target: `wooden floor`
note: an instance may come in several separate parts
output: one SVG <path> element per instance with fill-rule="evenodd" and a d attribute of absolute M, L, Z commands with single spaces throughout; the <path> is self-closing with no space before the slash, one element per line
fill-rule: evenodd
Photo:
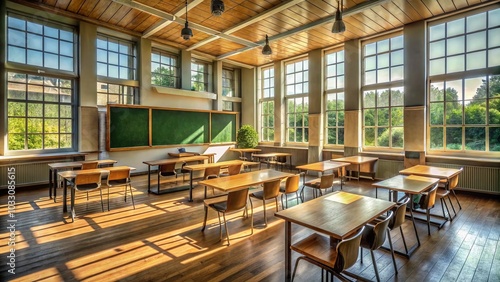
<path fill-rule="evenodd" d="M 200 187 L 194 190 L 194 202 L 187 202 L 188 191 L 156 195 L 147 193 L 147 177 L 143 175 L 132 178 L 136 210 L 132 208 L 130 200 L 124 202 L 122 188 L 111 189 L 111 211 L 101 212 L 99 192 L 91 193 L 88 203 L 84 193 L 77 194 L 76 217 L 74 224 L 62 210 L 61 196 L 56 203 L 49 199 L 46 186 L 33 190 L 18 188 L 16 192 L 16 214 L 15 275 L 9 274 L 6 262 L 9 234 L 3 226 L 0 232 L 0 281 L 241 281 L 284 281 L 284 222 L 273 216 L 274 204 L 268 204 L 268 228 L 263 227 L 263 210 L 260 202 L 255 202 L 255 233 L 250 236 L 249 219 L 243 219 L 240 213 L 230 216 L 229 230 L 232 243 L 229 247 L 219 241 L 218 221 L 214 212 L 210 210 L 208 229 L 201 233 L 203 211 L 202 198 L 204 189 Z M 399 274 L 395 276 L 389 252 L 379 250 L 375 252 L 382 281 L 500 281 L 500 201 L 498 197 L 457 192 L 463 208 L 453 222 L 447 222 L 441 230 L 431 225 L 431 236 L 427 236 L 427 226 L 423 223 L 417 223 L 422 245 L 410 259 L 396 256 Z M 359 261 L 349 270 L 372 281 L 375 277 L 369 252 L 365 250 L 363 264 Z M 320 270 L 303 261 L 299 266 L 296 281 L 320 281 Z M 371 196 L 375 194 L 368 180 L 349 181 L 343 190 Z M 7 224 L 7 196 L 4 189 L 0 198 L 0 227 Z M 310 230 L 293 225 L 293 241 L 309 235 Z M 411 222 L 406 221 L 404 228 L 408 244 L 414 244 L 415 238 Z M 399 233 L 394 231 L 392 235 L 397 249 L 403 249 Z M 379 197 L 386 198 L 388 193 L 379 190 Z M 438 205 L 432 212 L 441 214 L 441 209 Z M 306 193 L 309 200 L 311 195 Z"/>

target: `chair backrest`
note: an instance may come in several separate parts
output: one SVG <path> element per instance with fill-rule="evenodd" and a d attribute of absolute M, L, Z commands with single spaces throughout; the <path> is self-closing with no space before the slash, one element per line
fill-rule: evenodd
<path fill-rule="evenodd" d="M 275 180 L 266 182 L 263 183 L 263 194 L 264 194 L 263 198 L 265 199 L 269 199 L 277 197 L 279 194 L 281 179 L 279 179 Z"/>
<path fill-rule="evenodd" d="M 245 207 L 247 203 L 249 189 L 245 187 L 245 189 L 238 190 L 229 192 L 228 195 L 226 208 L 226 212 L 229 212 L 239 210 Z"/>
<path fill-rule="evenodd" d="M 296 174 L 296 175 L 291 176 L 286 179 L 285 188 L 285 194 L 297 192 L 299 188 L 300 175 Z"/>
<path fill-rule="evenodd" d="M 227 169 L 228 171 L 228 175 L 235 175 L 240 173 L 241 172 L 242 164 L 243 163 L 239 163 L 241 164 L 229 165 Z"/>
<path fill-rule="evenodd" d="M 124 180 L 124 183 L 128 181 L 130 177 L 130 168 L 123 168 L 125 169 L 114 170 L 110 170 L 107 180 L 108 182 L 113 181 Z"/>
<path fill-rule="evenodd" d="M 204 179 L 214 178 L 219 177 L 220 171 L 221 170 L 220 166 L 217 166 L 213 167 L 207 167 L 205 170 L 204 175 Z"/>
<path fill-rule="evenodd" d="M 326 174 L 328 175 L 323 174 L 321 177 L 320 188 L 324 189 L 325 188 L 329 188 L 333 186 L 333 183 L 335 175 L 333 174 Z"/>
<path fill-rule="evenodd" d="M 393 216 L 389 222 L 388 228 L 392 230 L 401 226 L 405 221 L 406 213 L 406 209 L 407 205 L 410 200 L 410 198 L 409 197 L 405 197 L 403 201 L 397 203 L 397 205 L 391 210 L 394 212 Z"/>
<path fill-rule="evenodd" d="M 101 172 L 95 172 L 91 173 L 87 173 L 77 174 L 75 178 L 75 189 L 79 190 L 79 187 L 87 189 L 96 189 L 100 187 L 101 185 Z"/>
<path fill-rule="evenodd" d="M 84 170 L 90 169 L 94 169 L 98 168 L 98 163 L 97 161 L 94 161 L 90 162 L 83 162 L 82 165 L 81 169 Z"/>
<path fill-rule="evenodd" d="M 334 266 L 335 270 L 340 272 L 354 265 L 357 260 L 358 256 L 361 239 L 362 234 L 365 227 L 362 227 L 355 235 L 338 243 L 336 247 L 338 255 Z"/>
<path fill-rule="evenodd" d="M 431 189 L 426 192 L 422 193 L 422 196 L 420 202 L 420 207 L 424 209 L 430 209 L 434 206 L 435 202 L 436 195 L 438 186 L 438 184 L 435 184 Z"/>
<path fill-rule="evenodd" d="M 362 246 L 369 246 L 370 249 L 375 250 L 382 246 L 386 239 L 388 225 L 393 215 L 393 211 L 391 209 L 388 213 L 384 220 L 380 221 L 372 228 L 365 228 L 362 238 Z"/>
<path fill-rule="evenodd" d="M 159 171 L 160 175 L 165 176 L 169 176 L 174 175 L 176 174 L 175 169 L 176 164 L 174 163 L 166 163 L 168 164 L 163 164 L 159 166 Z"/>
<path fill-rule="evenodd" d="M 461 168 L 460 169 L 460 173 L 451 178 L 449 183 L 448 188 L 449 190 L 453 190 L 458 184 L 459 176 L 463 171 L 463 167 Z"/>

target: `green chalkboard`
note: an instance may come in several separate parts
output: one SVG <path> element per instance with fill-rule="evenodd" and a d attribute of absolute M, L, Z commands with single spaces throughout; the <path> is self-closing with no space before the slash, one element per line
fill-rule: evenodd
<path fill-rule="evenodd" d="M 109 148 L 119 148 L 136 147 L 149 146 L 149 108 L 143 108 L 115 107 L 109 107 L 108 115 L 109 135 Z"/>
<path fill-rule="evenodd" d="M 211 143 L 216 143 L 235 142 L 236 138 L 236 118 L 235 114 L 211 113 Z"/>
<path fill-rule="evenodd" d="M 209 143 L 209 126 L 210 112 L 198 112 L 174 110 L 152 109 L 152 145 L 169 145 L 196 144 Z"/>

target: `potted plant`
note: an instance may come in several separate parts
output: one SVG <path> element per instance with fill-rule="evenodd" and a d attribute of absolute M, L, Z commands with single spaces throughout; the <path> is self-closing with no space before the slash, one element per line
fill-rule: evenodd
<path fill-rule="evenodd" d="M 247 125 L 240 126 L 242 127 L 237 131 L 237 137 L 236 144 L 238 148 L 255 148 L 258 144 L 258 136 L 257 132 L 254 128 L 253 126 L 247 124 Z"/>

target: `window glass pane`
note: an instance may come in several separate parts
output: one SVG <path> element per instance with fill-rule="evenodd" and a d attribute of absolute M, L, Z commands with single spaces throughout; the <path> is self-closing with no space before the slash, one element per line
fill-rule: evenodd
<path fill-rule="evenodd" d="M 377 107 L 388 107 L 389 105 L 389 90 L 387 89 L 383 89 L 385 90 L 378 90 L 377 93 Z"/>
<path fill-rule="evenodd" d="M 439 40 L 441 41 L 438 41 L 430 43 L 430 52 L 429 56 L 431 59 L 439 57 L 445 56 L 445 41 L 443 40 Z"/>
<path fill-rule="evenodd" d="M 389 69 L 382 69 L 378 71 L 377 72 L 377 83 L 380 83 L 389 82 Z"/>
<path fill-rule="evenodd" d="M 461 104 L 457 102 L 447 102 L 446 104 L 445 102 L 446 108 L 446 124 L 449 125 L 462 125 L 462 115 L 463 113 Z"/>
<path fill-rule="evenodd" d="M 392 50 L 397 49 L 403 48 L 404 45 L 403 36 L 398 36 L 391 38 L 391 48 Z"/>
<path fill-rule="evenodd" d="M 430 41 L 432 41 L 444 38 L 445 36 L 445 23 L 429 27 L 429 33 Z"/>
<path fill-rule="evenodd" d="M 373 56 L 365 58 L 365 69 L 366 71 L 375 69 L 376 67 L 376 56 Z"/>
<path fill-rule="evenodd" d="M 404 108 L 402 107 L 395 107 L 391 108 L 391 126 L 404 126 Z"/>
<path fill-rule="evenodd" d="M 430 69 L 429 74 L 432 75 L 444 74 L 445 72 L 445 59 L 443 58 L 444 59 L 439 59 L 431 60 L 430 63 Z"/>
<path fill-rule="evenodd" d="M 443 133 L 443 128 L 441 127 L 432 127 L 430 131 L 430 148 L 433 149 L 443 149 L 444 145 L 443 138 L 444 140 Z"/>
<path fill-rule="evenodd" d="M 467 60 L 466 65 L 467 63 L 467 70 L 470 70 L 484 68 L 486 67 L 486 51 L 482 51 L 478 52 L 472 53 L 467 54 L 466 58 Z"/>
<path fill-rule="evenodd" d="M 488 66 L 490 67 L 499 66 L 500 64 L 500 48 L 496 48 L 498 49 L 493 49 L 488 51 Z"/>
<path fill-rule="evenodd" d="M 500 24 L 500 9 L 494 9 L 496 10 L 489 11 L 488 14 L 488 26 L 490 27 L 499 26 Z"/>
<path fill-rule="evenodd" d="M 476 15 L 470 16 L 466 18 L 467 32 L 471 32 L 486 28 L 486 13 L 481 13 Z"/>
<path fill-rule="evenodd" d="M 489 130 L 489 150 L 491 151 L 500 152 L 500 127 L 490 127 Z"/>
<path fill-rule="evenodd" d="M 365 128 L 364 133 L 364 145 L 367 146 L 375 146 L 375 129 L 373 128 Z"/>
<path fill-rule="evenodd" d="M 403 57 L 404 55 L 403 50 L 398 50 L 400 51 L 391 52 L 391 64 L 392 66 L 397 65 L 402 65 L 403 63 Z"/>
<path fill-rule="evenodd" d="M 371 108 L 375 107 L 375 105 L 376 93 L 373 91 L 366 91 L 364 92 L 363 107 L 366 108 Z"/>
<path fill-rule="evenodd" d="M 364 125 L 367 126 L 375 126 L 375 116 L 376 112 L 375 109 L 366 109 L 368 110 L 364 110 Z"/>
<path fill-rule="evenodd" d="M 376 54 L 377 50 L 376 49 L 376 43 L 373 43 L 365 45 L 365 52 L 364 52 L 366 56 Z"/>
<path fill-rule="evenodd" d="M 444 104 L 442 103 L 431 103 L 430 106 L 430 124 L 433 125 L 443 125 L 444 123 Z"/>
<path fill-rule="evenodd" d="M 392 141 L 392 147 L 397 148 L 403 148 L 404 146 L 404 129 L 400 127 L 398 128 L 393 128 L 392 131 L 392 138 L 391 143 Z"/>
<path fill-rule="evenodd" d="M 464 33 L 464 29 L 465 21 L 462 17 L 462 19 L 460 19 L 453 21 L 447 23 L 447 36 L 449 37 L 457 35 L 462 34 Z"/>
<path fill-rule="evenodd" d="M 393 81 L 402 80 L 404 77 L 404 73 L 403 75 L 404 67 L 402 66 L 398 66 L 400 67 L 392 67 L 391 70 L 391 81 Z"/>
<path fill-rule="evenodd" d="M 389 55 L 387 52 L 386 54 L 382 54 L 377 56 L 377 68 L 384 68 L 389 66 Z"/>
<path fill-rule="evenodd" d="M 495 28 L 497 29 L 492 29 L 488 31 L 488 48 L 491 48 L 500 46 L 500 28 Z"/>
<path fill-rule="evenodd" d="M 479 32 L 467 35 L 467 52 L 470 52 L 478 50 L 485 49 L 487 45 L 486 42 L 486 32 L 482 31 L 484 32 Z"/>
<path fill-rule="evenodd" d="M 462 128 L 453 127 L 449 127 L 447 128 L 446 129 L 446 148 L 452 150 L 462 150 Z"/>
<path fill-rule="evenodd" d="M 446 63 L 447 69 L 447 71 L 445 72 L 450 73 L 464 71 L 464 55 L 457 55 L 459 56 L 447 57 Z"/>
<path fill-rule="evenodd" d="M 455 37 L 447 40 L 447 54 L 448 56 L 458 54 L 464 53 L 464 49 L 465 45 L 464 46 L 465 38 L 464 36 L 458 36 L 460 37 Z"/>
<path fill-rule="evenodd" d="M 377 42 L 377 51 L 378 53 L 385 52 L 389 51 L 389 41 L 387 38 L 386 40 L 382 40 Z"/>
<path fill-rule="evenodd" d="M 389 124 L 389 110 L 388 108 L 384 108 L 382 109 L 378 109 L 377 114 L 377 126 L 388 126 Z"/>
<path fill-rule="evenodd" d="M 377 146 L 384 147 L 389 147 L 390 143 L 389 144 L 390 136 L 390 132 L 389 128 L 385 127 L 379 127 L 377 131 L 378 138 L 377 139 L 377 143 L 376 141 Z"/>
<path fill-rule="evenodd" d="M 445 99 L 448 101 L 453 101 L 462 100 L 463 94 L 462 84 L 462 80 L 455 80 L 453 81 L 447 81 L 446 84 L 446 95 Z"/>

